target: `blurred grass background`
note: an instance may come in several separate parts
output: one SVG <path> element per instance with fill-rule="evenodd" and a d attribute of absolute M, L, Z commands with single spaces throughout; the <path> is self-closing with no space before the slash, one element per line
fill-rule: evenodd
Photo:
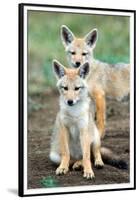
<path fill-rule="evenodd" d="M 77 36 L 83 37 L 86 34 L 93 28 L 97 28 L 99 33 L 97 44 L 94 53 L 94 57 L 99 60 L 111 63 L 122 62 L 129 62 L 129 17 L 117 16 L 98 15 L 94 15 L 62 13 L 51 12 L 35 11 L 28 11 L 28 81 L 28 89 L 29 95 L 39 94 L 42 92 L 55 88 L 55 78 L 52 71 L 52 60 L 56 59 L 66 66 L 68 66 L 64 49 L 60 36 L 60 28 L 62 24 L 67 25 L 73 32 Z"/>

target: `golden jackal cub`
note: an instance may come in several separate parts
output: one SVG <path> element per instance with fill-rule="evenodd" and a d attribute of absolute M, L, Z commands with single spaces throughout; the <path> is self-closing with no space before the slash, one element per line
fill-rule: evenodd
<path fill-rule="evenodd" d="M 125 96 L 129 93 L 129 84 L 130 66 L 129 64 L 119 63 L 112 65 L 96 60 L 93 57 L 93 51 L 96 45 L 97 38 L 98 36 L 97 29 L 94 29 L 87 34 L 84 38 L 79 38 L 75 37 L 71 30 L 66 26 L 62 24 L 61 31 L 61 36 L 69 62 L 72 67 L 77 68 L 81 65 L 86 62 L 89 62 L 90 66 L 90 73 L 87 82 L 89 89 L 90 96 L 95 100 L 96 106 L 97 127 L 98 127 L 101 137 L 105 136 L 104 135 L 105 123 L 105 106 L 106 108 L 105 96 L 117 99 L 119 100 Z"/>
<path fill-rule="evenodd" d="M 98 130 L 95 124 L 91 114 L 89 110 L 90 103 L 90 99 L 88 96 L 88 89 L 86 79 L 88 75 L 90 70 L 89 63 L 86 62 L 77 69 L 70 69 L 66 68 L 56 61 L 53 61 L 53 65 L 54 71 L 58 80 L 57 84 L 60 94 L 60 110 L 56 118 L 55 126 L 52 137 L 51 141 L 51 145 L 50 158 L 54 163 L 60 164 L 56 171 L 56 174 L 64 174 L 68 173 L 70 161 L 72 160 L 76 161 L 73 166 L 74 169 L 80 167 L 78 166 L 83 166 L 83 176 L 88 179 L 92 179 L 94 177 L 94 173 L 91 166 L 90 154 L 91 146 L 94 157 L 95 162 L 95 166 L 102 167 L 103 163 L 100 152 L 100 138 Z"/>

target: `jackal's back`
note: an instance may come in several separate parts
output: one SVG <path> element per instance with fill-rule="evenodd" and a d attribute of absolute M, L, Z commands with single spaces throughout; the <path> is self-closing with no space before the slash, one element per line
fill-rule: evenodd
<path fill-rule="evenodd" d="M 91 91 L 93 89 L 98 89 L 104 91 L 104 92 L 107 97 L 114 98 L 118 100 L 122 99 L 124 96 L 128 95 L 129 91 L 130 73 L 130 65 L 128 64 L 122 63 L 112 64 L 108 64 L 103 62 L 97 61 L 99 60 L 94 60 L 94 62 L 92 63 L 90 76 L 88 78 L 88 83 L 90 87 Z"/>

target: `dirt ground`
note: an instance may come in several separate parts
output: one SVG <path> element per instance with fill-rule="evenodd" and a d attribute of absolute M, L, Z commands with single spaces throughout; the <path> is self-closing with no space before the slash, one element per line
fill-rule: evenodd
<path fill-rule="evenodd" d="M 39 105 L 43 105 L 34 110 L 29 114 L 28 121 L 28 188 L 30 189 L 46 187 L 52 186 L 48 180 L 54 181 L 54 186 L 61 186 L 59 187 L 70 186 L 91 185 L 106 184 L 125 183 L 129 182 L 129 170 L 124 170 L 118 169 L 109 165 L 105 165 L 103 169 L 97 169 L 93 167 L 95 175 L 95 180 L 87 180 L 82 177 L 82 171 L 74 171 L 71 169 L 68 174 L 61 176 L 56 176 L 55 174 L 56 166 L 53 165 L 49 159 L 50 139 L 57 111 L 59 106 L 58 101 L 58 95 L 54 93 L 53 94 L 47 95 L 44 94 L 36 97 L 32 97 L 32 101 Z M 102 142 L 102 146 L 108 147 L 112 150 L 129 164 L 129 110 L 129 106 L 128 102 L 118 102 L 110 100 L 107 103 L 107 114 L 106 135 Z M 46 184 L 41 184 L 45 182 L 49 182 Z"/>

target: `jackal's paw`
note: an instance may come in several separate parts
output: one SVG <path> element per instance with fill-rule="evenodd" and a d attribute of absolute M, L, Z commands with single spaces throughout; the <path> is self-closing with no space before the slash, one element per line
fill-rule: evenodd
<path fill-rule="evenodd" d="M 58 167 L 56 170 L 56 175 L 66 174 L 68 171 L 69 170 L 68 167 Z"/>
<path fill-rule="evenodd" d="M 100 136 L 102 140 L 105 136 L 105 130 L 103 129 L 100 130 Z"/>
<path fill-rule="evenodd" d="M 89 170 L 85 171 L 84 169 L 84 172 L 83 177 L 88 179 L 92 179 L 95 178 L 94 172 L 91 170 Z"/>
<path fill-rule="evenodd" d="M 102 168 L 103 168 L 104 164 L 102 160 L 95 160 L 95 167 L 99 169 Z"/>
<path fill-rule="evenodd" d="M 82 168 L 83 166 L 82 165 L 82 161 L 80 160 L 78 161 L 77 161 L 73 164 L 72 169 L 74 170 L 78 170 Z"/>

